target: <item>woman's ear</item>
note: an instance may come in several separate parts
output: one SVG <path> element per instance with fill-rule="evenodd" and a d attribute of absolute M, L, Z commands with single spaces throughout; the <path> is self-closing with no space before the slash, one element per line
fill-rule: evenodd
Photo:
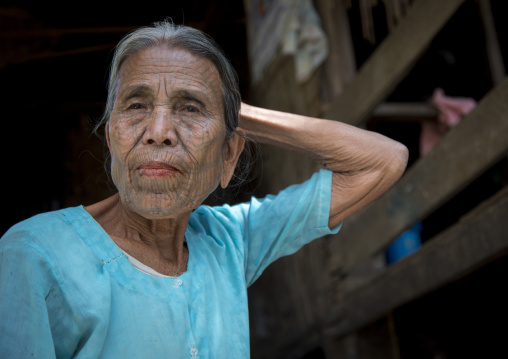
<path fill-rule="evenodd" d="M 223 169 L 221 177 L 220 184 L 223 189 L 227 187 L 233 175 L 236 165 L 241 154 L 244 148 L 245 142 L 245 133 L 242 129 L 238 128 L 236 130 L 226 142 L 223 149 Z"/>

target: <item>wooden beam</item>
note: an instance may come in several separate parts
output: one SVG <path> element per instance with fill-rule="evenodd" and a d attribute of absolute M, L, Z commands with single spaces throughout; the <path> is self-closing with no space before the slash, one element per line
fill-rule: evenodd
<path fill-rule="evenodd" d="M 409 118 L 437 118 L 438 112 L 436 108 L 427 103 L 421 102 L 386 102 L 378 105 L 372 113 L 372 117 L 378 117 Z"/>
<path fill-rule="evenodd" d="M 32 39 L 37 38 L 60 37 L 65 35 L 92 34 L 113 34 L 117 33 L 121 34 L 126 33 L 137 28 L 132 26 L 122 26 L 118 27 L 101 27 L 79 28 L 57 29 L 59 28 L 45 28 L 9 31 L 0 34 L 0 39 Z"/>
<path fill-rule="evenodd" d="M 360 125 L 381 101 L 385 99 L 415 64 L 439 31 L 465 0 L 418 0 L 408 11 L 407 15 L 395 29 L 379 46 L 362 67 L 357 75 L 333 104 L 324 117 L 354 125 Z"/>
<path fill-rule="evenodd" d="M 508 209 L 508 186 L 463 217 L 460 221 L 428 242 L 418 251 L 394 264 L 362 287 L 344 295 L 343 300 L 334 307 L 323 321 L 318 321 L 299 334 L 294 336 L 292 341 L 283 346 L 276 357 L 281 358 L 299 357 L 292 355 L 307 348 L 315 347 L 356 331 L 377 320 L 396 308 L 462 277 L 493 260 L 508 254 L 508 243 L 505 232 Z"/>
<path fill-rule="evenodd" d="M 498 160 L 504 156 L 508 149 L 507 135 L 508 129 L 508 78 L 499 86 L 490 92 L 478 103 L 477 107 L 443 138 L 431 152 L 414 164 L 394 187 L 370 206 L 345 221 L 342 230 L 329 243 L 331 255 L 329 267 L 332 275 L 332 283 L 336 274 L 347 273 L 347 268 L 357 262 L 382 250 L 401 233 L 415 223 L 423 219 L 465 187 Z"/>
<path fill-rule="evenodd" d="M 377 321 L 357 331 L 349 333 L 341 338 L 331 338 L 322 342 L 321 346 L 327 359 L 361 359 L 365 358 L 386 359 L 400 359 L 400 351 L 394 323 L 393 315 L 390 314 Z"/>
<path fill-rule="evenodd" d="M 476 208 L 459 222 L 424 245 L 420 250 L 391 266 L 380 275 L 364 286 L 353 292 L 347 293 L 340 305 L 341 314 L 330 320 L 325 330 L 326 335 L 336 337 L 344 335 L 382 317 L 390 311 L 421 296 L 431 292 L 466 275 L 484 265 L 508 253 L 508 241 L 506 237 L 506 223 L 508 219 L 508 186 Z"/>
<path fill-rule="evenodd" d="M 322 20 L 323 27 L 328 37 L 329 51 L 328 55 L 323 65 L 323 72 L 322 81 L 324 89 L 323 93 L 324 101 L 329 102 L 339 96 L 345 86 L 353 79 L 356 72 L 356 65 L 354 55 L 354 50 L 345 0 L 316 0 L 315 5 Z"/>
<path fill-rule="evenodd" d="M 0 34 L 0 39 L 26 39 L 49 38 L 57 38 L 66 35 L 84 35 L 107 34 L 125 34 L 140 27 L 138 26 L 116 26 L 112 27 L 96 27 L 74 28 L 44 28 L 20 30 L 14 30 L 2 32 Z M 204 29 L 204 23 L 198 22 L 188 22 L 184 25 L 200 29 Z"/>
<path fill-rule="evenodd" d="M 9 64 L 19 64 L 25 62 L 43 59 L 54 58 L 66 56 L 70 56 L 83 54 L 102 51 L 109 50 L 113 49 L 116 45 L 116 43 L 110 43 L 108 44 L 104 44 L 80 48 L 69 50 L 57 51 L 49 50 L 38 52 L 30 53 L 26 55 L 16 56 L 7 56 L 0 60 L 0 68 L 1 68 Z"/>
<path fill-rule="evenodd" d="M 487 54 L 492 81 L 495 86 L 502 82 L 506 75 L 504 64 L 499 43 L 492 13 L 491 4 L 491 0 L 479 0 L 479 4 L 480 12 L 485 33 L 486 46 Z"/>

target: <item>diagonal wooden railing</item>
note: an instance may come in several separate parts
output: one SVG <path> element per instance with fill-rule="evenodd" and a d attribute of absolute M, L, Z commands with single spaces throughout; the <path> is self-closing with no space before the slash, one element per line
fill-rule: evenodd
<path fill-rule="evenodd" d="M 350 268 L 358 261 L 382 251 L 399 233 L 427 215 L 490 167 L 508 153 L 508 79 L 489 92 L 473 111 L 467 116 L 425 157 L 415 164 L 389 192 L 369 207 L 346 221 L 336 238 L 326 238 L 331 254 L 331 260 L 326 267 L 330 270 L 328 287 L 332 292 L 347 281 Z M 311 347 L 325 338 L 341 336 L 375 320 L 399 306 L 453 280 L 501 253 L 508 252 L 508 241 L 502 229 L 508 218 L 508 192 L 504 190 L 484 205 L 474 210 L 456 225 L 426 243 L 419 252 L 392 266 L 380 271 L 352 289 L 342 291 L 340 298 L 331 297 L 327 314 L 301 333 L 279 353 L 281 358 L 289 358 Z"/>

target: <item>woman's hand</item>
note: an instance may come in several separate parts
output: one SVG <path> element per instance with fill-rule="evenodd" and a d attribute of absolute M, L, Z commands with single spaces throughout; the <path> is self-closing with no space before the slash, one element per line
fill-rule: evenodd
<path fill-rule="evenodd" d="M 259 108 L 242 103 L 241 111 L 240 126 L 248 136 L 261 143 L 271 144 L 303 153 L 314 159 L 333 172 L 329 226 L 333 227 L 364 207 L 377 198 L 391 187 L 401 176 L 407 164 L 408 152 L 405 146 L 384 136 L 336 121 L 319 119 Z"/>

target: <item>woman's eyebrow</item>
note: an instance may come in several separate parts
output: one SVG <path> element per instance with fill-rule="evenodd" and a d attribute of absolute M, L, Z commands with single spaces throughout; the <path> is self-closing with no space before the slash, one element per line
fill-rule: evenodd
<path fill-rule="evenodd" d="M 148 86 L 144 85 L 135 85 L 137 86 L 132 86 L 127 88 L 121 92 L 119 97 L 122 97 L 123 100 L 128 100 L 132 98 L 145 96 L 151 94 L 151 91 L 152 92 Z"/>
<path fill-rule="evenodd" d="M 205 101 L 207 100 L 202 101 L 202 96 L 191 91 L 185 90 L 179 90 L 175 92 L 174 97 L 193 101 L 198 103 L 202 106 L 205 107 Z"/>

